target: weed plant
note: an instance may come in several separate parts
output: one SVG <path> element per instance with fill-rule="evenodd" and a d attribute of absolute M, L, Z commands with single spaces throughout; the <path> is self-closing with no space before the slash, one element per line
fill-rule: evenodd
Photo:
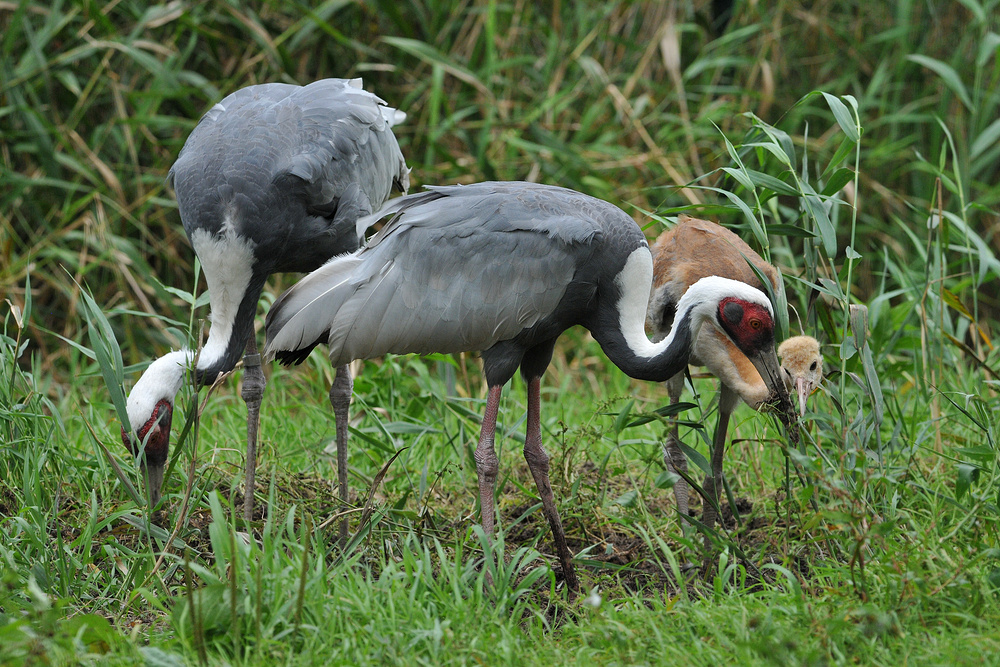
<path fill-rule="evenodd" d="M 1000 655 L 1000 462 L 998 458 L 997 241 L 1000 170 L 1000 33 L 996 0 L 871 3 L 738 3 L 724 26 L 705 3 L 422 0 L 319 3 L 100 3 L 0 2 L 0 286 L 5 296 L 0 348 L 0 663 L 247 664 L 681 663 L 686 664 L 985 664 Z M 523 457 L 524 391 L 518 379 L 505 394 L 498 423 L 500 535 L 490 544 L 476 527 L 474 451 L 486 388 L 475 355 L 394 357 L 358 364 L 350 444 L 352 503 L 344 508 L 336 498 L 328 388 L 334 372 L 319 351 L 297 369 L 272 368 L 263 412 L 258 517 L 247 523 L 238 514 L 245 422 L 236 376 L 212 393 L 181 390 L 163 517 L 146 510 L 137 473 L 118 436 L 125 392 L 148 360 L 175 346 L 198 344 L 206 311 L 197 267 L 163 178 L 201 112 L 238 87 L 266 81 L 304 82 L 327 76 L 364 77 L 366 87 L 410 115 L 397 134 L 419 185 L 497 179 L 537 180 L 575 188 L 625 207 L 653 238 L 682 211 L 729 225 L 783 271 L 781 334 L 813 333 L 822 340 L 828 377 L 810 402 L 800 447 L 789 447 L 773 419 L 740 408 L 726 459 L 728 510 L 707 575 L 683 567 L 702 540 L 679 527 L 660 453 L 666 392 L 617 372 L 583 331 L 563 336 L 543 384 L 543 426 L 556 496 L 586 590 L 575 600 L 565 591 Z M 695 469 L 704 469 L 714 412 L 714 382 L 695 376 L 680 417 Z M 346 511 L 353 538 L 341 549 L 334 527 Z M 296 279 L 274 278 L 266 302 Z"/>

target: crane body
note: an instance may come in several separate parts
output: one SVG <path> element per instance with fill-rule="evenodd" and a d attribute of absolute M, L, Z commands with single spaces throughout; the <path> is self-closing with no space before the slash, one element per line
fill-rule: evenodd
<path fill-rule="evenodd" d="M 773 291 L 779 288 L 777 269 L 768 263 L 733 232 L 715 223 L 681 215 L 676 226 L 660 235 L 652 248 L 654 274 L 647 314 L 647 323 L 655 340 L 668 335 L 680 300 L 691 286 L 706 276 L 720 276 L 741 282 L 763 291 L 764 286 L 751 264 L 767 279 Z M 712 470 L 703 487 L 709 498 L 702 515 L 702 523 L 711 528 L 716 521 L 720 490 L 723 484 L 722 463 L 730 416 L 741 399 L 756 410 L 772 401 L 774 378 L 763 378 L 757 366 L 726 336 L 717 329 L 703 327 L 694 342 L 689 364 L 705 367 L 720 380 L 719 416 L 712 443 L 711 462 Z M 803 341 L 779 349 L 779 358 L 783 350 L 800 349 L 804 343 L 809 351 L 799 353 L 798 358 L 810 357 L 803 368 L 802 362 L 783 365 L 781 374 L 786 390 L 797 384 L 797 379 L 816 370 L 815 358 L 819 356 L 819 346 L 812 337 L 799 337 Z M 669 471 L 687 473 L 687 458 L 680 445 L 676 418 L 664 444 L 664 462 Z M 683 478 L 674 483 L 674 493 L 679 514 L 683 517 L 689 516 L 689 486 Z M 677 403 L 683 390 L 684 374 L 679 373 L 666 381 L 671 404 Z M 779 410 L 779 415 L 788 427 L 792 427 L 790 410 Z M 812 371 L 807 371 L 809 363 L 814 363 Z M 804 398 L 799 402 L 804 412 Z"/>
<path fill-rule="evenodd" d="M 678 303 L 678 317 L 669 334 L 657 343 L 650 342 L 643 330 L 654 266 L 643 232 L 629 216 L 613 205 L 564 188 L 519 182 L 491 182 L 462 186 L 432 187 L 426 192 L 395 199 L 373 217 L 389 220 L 360 250 L 331 260 L 281 295 L 267 315 L 265 356 L 288 364 L 302 361 L 317 344 L 327 344 L 334 365 L 394 353 L 481 351 L 488 391 L 480 438 L 475 452 L 483 529 L 490 536 L 494 528 L 494 490 L 499 464 L 494 448 L 495 426 L 502 386 L 520 369 L 528 388 L 528 412 L 524 454 L 542 500 L 568 587 L 577 588 L 576 575 L 552 492 L 540 429 L 540 378 L 549 363 L 557 336 L 575 324 L 589 329 L 611 361 L 633 378 L 662 382 L 680 372 L 687 363 L 693 341 L 702 326 L 722 329 L 772 383 L 773 392 L 787 401 L 774 350 L 772 310 L 761 291 L 735 281 L 713 277 L 697 283 Z"/>
<path fill-rule="evenodd" d="M 208 111 L 189 136 L 169 174 L 184 229 L 202 265 L 209 292 L 212 325 L 192 371 L 198 386 L 211 385 L 220 375 L 233 369 L 246 351 L 242 395 L 248 406 L 248 445 L 244 510 L 248 518 L 252 512 L 259 408 L 265 385 L 254 335 L 254 316 L 266 279 L 275 272 L 310 272 L 334 256 L 356 250 L 365 231 L 357 222 L 382 206 L 394 188 L 403 192 L 408 188 L 408 170 L 391 127 L 406 116 L 362 88 L 361 80 L 324 79 L 305 86 L 276 83 L 251 86 L 232 93 Z M 144 462 L 153 505 L 158 502 L 169 441 L 169 415 L 186 369 L 195 363 L 191 349 L 172 352 L 151 364 L 128 396 L 129 428 L 122 427 L 123 442 L 135 453 L 131 433 L 146 442 Z M 337 417 L 339 471 L 342 497 L 346 498 L 346 425 L 351 386 L 349 370 L 340 367 L 331 394 Z"/>

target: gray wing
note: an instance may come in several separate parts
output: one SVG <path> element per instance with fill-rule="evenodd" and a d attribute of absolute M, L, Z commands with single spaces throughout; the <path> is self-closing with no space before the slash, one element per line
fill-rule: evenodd
<path fill-rule="evenodd" d="M 334 364 L 391 353 L 451 352 L 487 349 L 497 342 L 513 338 L 555 310 L 582 261 L 589 256 L 602 233 L 600 222 L 585 215 L 585 209 L 597 201 L 562 189 L 528 184 L 486 184 L 440 188 L 395 200 L 382 213 L 395 216 L 359 253 L 333 260 L 282 295 L 268 315 L 266 355 L 295 360 L 302 356 L 283 353 L 326 341 Z"/>
<path fill-rule="evenodd" d="M 393 186 L 404 192 L 408 189 L 408 169 L 391 128 L 394 123 L 405 118 L 405 114 L 389 107 L 379 97 L 360 89 L 360 80 L 354 80 L 358 87 L 347 81 L 333 79 L 317 81 L 298 90 L 288 100 L 294 106 L 289 115 L 297 118 L 303 141 L 298 151 L 276 166 L 274 178 L 277 182 L 286 174 L 301 179 L 305 185 L 304 194 L 309 205 L 319 210 L 344 197 L 347 184 L 356 184 L 360 192 L 353 195 L 365 198 L 359 206 L 360 215 L 366 215 L 382 206 L 388 198 Z"/>
<path fill-rule="evenodd" d="M 357 224 L 369 226 L 380 219 L 390 218 L 380 231 L 366 242 L 372 248 L 400 230 L 412 227 L 441 228 L 450 236 L 461 237 L 481 231 L 522 231 L 540 233 L 566 244 L 589 244 L 598 233 L 614 232 L 616 227 L 623 226 L 627 231 L 638 232 L 634 223 L 618 208 L 608 203 L 566 188 L 517 181 L 505 182 L 485 182 L 468 185 L 426 186 L 426 192 L 396 199 L 379 211 Z"/>
<path fill-rule="evenodd" d="M 283 197 L 303 202 L 307 215 L 332 221 L 335 229 L 342 218 L 351 223 L 381 206 L 388 198 L 393 186 L 403 191 L 408 187 L 408 170 L 390 126 L 406 115 L 388 107 L 376 96 L 360 88 L 361 80 L 325 79 L 303 87 L 284 84 L 269 84 L 247 87 L 228 96 L 206 113 L 187 141 L 169 175 L 181 205 L 195 214 L 185 218 L 203 224 L 210 207 L 220 208 L 228 200 L 241 197 L 247 202 L 242 206 L 256 208 L 262 218 L 268 205 L 278 206 Z"/>

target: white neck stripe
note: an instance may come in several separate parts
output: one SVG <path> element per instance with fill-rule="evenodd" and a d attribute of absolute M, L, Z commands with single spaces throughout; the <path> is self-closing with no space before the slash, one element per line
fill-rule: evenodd
<path fill-rule="evenodd" d="M 653 359 L 668 349 L 675 339 L 679 323 L 686 318 L 690 317 L 692 340 L 697 337 L 700 328 L 705 321 L 714 321 L 714 308 L 723 298 L 730 296 L 762 305 L 773 315 L 770 303 L 761 291 L 741 282 L 717 276 L 711 276 L 700 279 L 687 290 L 678 302 L 673 326 L 666 337 L 655 343 L 650 341 L 645 332 L 646 313 L 652 281 L 652 259 L 648 248 L 644 246 L 632 251 L 616 279 L 621 295 L 617 305 L 619 313 L 619 327 L 626 344 L 632 353 L 641 359 Z"/>
<path fill-rule="evenodd" d="M 239 236 L 231 214 L 224 220 L 222 237 L 216 236 L 205 230 L 197 229 L 191 235 L 192 245 L 201 262 L 208 286 L 211 309 L 211 324 L 208 337 L 199 357 L 199 368 L 210 367 L 224 357 L 232 335 L 239 306 L 250 283 L 254 262 L 254 244 L 248 239 Z"/>

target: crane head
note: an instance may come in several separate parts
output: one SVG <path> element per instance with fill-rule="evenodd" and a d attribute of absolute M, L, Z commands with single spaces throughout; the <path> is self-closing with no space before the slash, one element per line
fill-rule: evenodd
<path fill-rule="evenodd" d="M 808 396 L 821 382 L 823 374 L 823 361 L 818 341 L 810 336 L 796 336 L 785 339 L 778 348 L 778 355 L 781 360 L 781 368 L 783 381 L 789 393 L 794 389 L 798 399 L 799 413 L 804 415 Z"/>
<path fill-rule="evenodd" d="M 146 483 L 150 494 L 151 507 L 155 507 L 160 499 L 165 465 L 169 449 L 169 438 L 172 420 L 173 406 L 171 400 L 161 399 L 155 405 L 148 419 L 143 424 L 134 427 L 136 438 L 135 442 L 124 426 L 121 430 L 122 441 L 132 454 L 137 457 L 142 450 L 143 456 L 142 466 L 145 472 Z"/>
<path fill-rule="evenodd" d="M 169 353 L 151 363 L 129 393 L 126 404 L 130 425 L 122 427 L 122 441 L 134 457 L 143 452 L 142 465 L 152 508 L 156 506 L 160 500 L 166 460 L 168 455 L 170 433 L 175 397 L 183 382 L 188 367 L 192 362 L 193 354 L 185 349 Z"/>
<path fill-rule="evenodd" d="M 720 327 L 754 366 L 770 392 L 766 403 L 778 403 L 780 419 L 789 427 L 795 420 L 794 413 L 775 350 L 774 339 L 774 320 L 769 305 L 746 300 L 738 297 L 730 296 L 719 300 L 717 318 Z"/>

